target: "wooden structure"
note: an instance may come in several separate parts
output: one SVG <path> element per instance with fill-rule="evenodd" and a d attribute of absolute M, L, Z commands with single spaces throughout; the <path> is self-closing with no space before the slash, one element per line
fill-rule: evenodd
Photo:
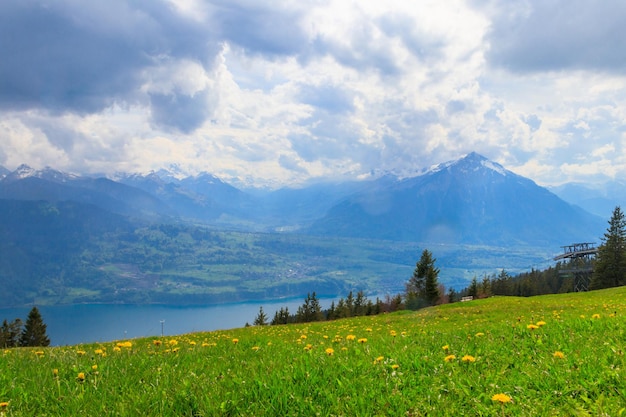
<path fill-rule="evenodd" d="M 574 281 L 574 289 L 576 292 L 588 290 L 593 270 L 592 262 L 595 258 L 598 251 L 594 243 L 585 242 L 583 243 L 576 243 L 562 247 L 564 251 L 563 254 L 554 257 L 554 261 L 568 261 L 568 268 L 559 270 L 561 274 L 569 274 L 573 275 Z"/>

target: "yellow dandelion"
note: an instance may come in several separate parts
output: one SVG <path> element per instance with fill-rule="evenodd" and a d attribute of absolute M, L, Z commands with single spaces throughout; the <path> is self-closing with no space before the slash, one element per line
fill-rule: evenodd
<path fill-rule="evenodd" d="M 580 318 L 583 319 L 585 318 L 585 315 L 580 315 Z"/>
<path fill-rule="evenodd" d="M 360 338 L 359 340 L 358 338 L 358 343 L 359 343 L 363 344 L 367 342 L 367 339 L 365 338 Z"/>
<path fill-rule="evenodd" d="M 390 367 L 394 370 L 395 370 L 399 368 L 399 365 L 398 364 L 394 364 Z"/>
<path fill-rule="evenodd" d="M 162 345 L 162 341 L 160 340 L 153 340 L 153 345 L 158 347 Z"/>
<path fill-rule="evenodd" d="M 356 336 L 351 334 L 349 335 L 347 335 L 346 338 L 347 341 L 352 341 L 356 339 Z"/>
<path fill-rule="evenodd" d="M 312 350 L 312 346 L 311 344 L 307 344 L 304 348 L 305 351 L 309 351 Z"/>
<path fill-rule="evenodd" d="M 390 333 L 390 334 L 392 337 L 396 337 L 397 336 L 397 332 L 395 330 L 391 330 Z"/>
<path fill-rule="evenodd" d="M 592 319 L 599 319 L 601 317 L 600 314 L 596 314 L 598 313 L 592 315 Z"/>
<path fill-rule="evenodd" d="M 232 341 L 233 344 L 236 344 L 240 341 L 236 338 L 233 338 Z"/>
<path fill-rule="evenodd" d="M 79 372 L 77 375 L 77 380 L 80 382 L 84 382 L 85 378 L 85 373 L 83 372 Z"/>
<path fill-rule="evenodd" d="M 42 351 L 37 351 L 35 352 L 34 352 L 36 356 L 43 356 L 44 354 L 44 352 Z"/>
<path fill-rule="evenodd" d="M 101 349 L 95 349 L 94 352 L 94 354 L 99 355 L 103 355 L 104 353 L 105 352 Z"/>
<path fill-rule="evenodd" d="M 407 333 L 406 331 L 402 331 L 401 334 L 402 337 L 406 337 Z"/>
<path fill-rule="evenodd" d="M 484 333 L 483 332 L 479 332 L 475 334 L 475 337 L 480 337 L 484 336 Z"/>
<path fill-rule="evenodd" d="M 512 398 L 510 396 L 503 393 L 499 393 L 492 396 L 492 401 L 497 402 L 504 404 L 504 403 L 508 403 L 512 402 Z"/>
<path fill-rule="evenodd" d="M 9 402 L 0 402 L 0 410 L 4 410 L 5 409 L 9 406 Z"/>
<path fill-rule="evenodd" d="M 300 337 L 300 339 L 307 339 L 307 335 L 302 334 Z"/>
<path fill-rule="evenodd" d="M 461 360 L 464 362 L 472 363 L 476 361 L 476 358 L 470 355 L 464 355 Z"/>
<path fill-rule="evenodd" d="M 97 363 L 96 365 L 95 363 L 93 366 L 92 364 L 92 369 L 93 371 L 97 371 L 98 367 Z"/>
<path fill-rule="evenodd" d="M 82 356 L 86 354 L 86 352 L 82 350 L 78 350 L 76 353 L 78 354 L 76 355 Z"/>
<path fill-rule="evenodd" d="M 174 339 L 172 339 L 168 341 L 168 344 L 171 346 L 176 346 L 178 344 L 178 340 Z"/>
<path fill-rule="evenodd" d="M 346 351 L 349 349 L 346 347 L 342 347 L 341 349 L 342 351 Z"/>
<path fill-rule="evenodd" d="M 52 371 L 54 377 L 57 378 L 59 374 L 59 370 L 56 368 L 55 367 Z"/>
<path fill-rule="evenodd" d="M 445 351 L 448 351 L 449 349 L 449 345 L 445 345 L 443 347 L 442 345 L 442 349 Z"/>
<path fill-rule="evenodd" d="M 535 324 L 540 327 L 545 325 L 548 324 L 544 321 L 539 321 Z"/>
<path fill-rule="evenodd" d="M 530 324 L 526 326 L 528 327 L 527 328 L 532 331 L 533 330 L 537 329 L 540 327 L 534 324 Z"/>
<path fill-rule="evenodd" d="M 253 351 L 257 351 L 261 348 L 258 346 L 253 346 L 252 349 Z"/>
<path fill-rule="evenodd" d="M 367 331 L 365 332 L 372 332 L 372 330 L 373 329 L 369 328 L 364 329 Z"/>
<path fill-rule="evenodd" d="M 376 358 L 376 362 L 382 362 L 384 359 L 384 357 L 382 356 L 380 356 Z"/>
<path fill-rule="evenodd" d="M 564 353 L 560 351 L 555 351 L 553 355 L 555 358 L 562 359 L 565 357 Z"/>
<path fill-rule="evenodd" d="M 456 356 L 454 355 L 447 355 L 444 359 L 445 362 L 450 362 L 456 359 Z"/>
<path fill-rule="evenodd" d="M 118 352 L 122 351 L 120 350 L 122 349 L 118 346 L 115 346 L 113 349 L 113 351 Z"/>
<path fill-rule="evenodd" d="M 334 350 L 331 348 L 327 348 L 325 351 L 328 356 L 332 356 L 334 354 Z"/>

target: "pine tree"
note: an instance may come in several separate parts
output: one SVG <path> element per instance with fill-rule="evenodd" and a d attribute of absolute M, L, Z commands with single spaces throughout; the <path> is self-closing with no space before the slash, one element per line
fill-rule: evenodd
<path fill-rule="evenodd" d="M 20 346 L 47 346 L 50 344 L 50 340 L 47 335 L 46 332 L 47 327 L 37 307 L 33 307 L 29 313 L 23 330 L 21 334 L 19 342 Z"/>
<path fill-rule="evenodd" d="M 614 210 L 607 229 L 602 239 L 603 243 L 599 246 L 597 256 L 594 267 L 590 289 L 598 289 L 618 286 L 626 284 L 626 220 L 624 214 L 618 205 Z"/>
<path fill-rule="evenodd" d="M 256 326 L 264 326 L 268 324 L 267 321 L 267 316 L 263 310 L 263 306 L 260 306 L 259 312 L 253 323 Z"/>
<path fill-rule="evenodd" d="M 430 251 L 424 250 L 419 261 L 417 263 L 413 274 L 406 286 L 406 292 L 407 304 L 415 304 L 411 301 L 422 299 L 427 305 L 435 305 L 440 296 L 438 279 L 439 269 L 435 267 L 435 260 Z"/>

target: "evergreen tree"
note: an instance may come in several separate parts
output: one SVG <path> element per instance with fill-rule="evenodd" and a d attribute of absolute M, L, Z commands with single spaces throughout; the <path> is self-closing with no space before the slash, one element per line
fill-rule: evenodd
<path fill-rule="evenodd" d="M 268 324 L 267 321 L 267 316 L 263 310 L 263 306 L 260 306 L 259 312 L 253 323 L 256 326 L 264 326 Z"/>
<path fill-rule="evenodd" d="M 438 277 L 439 269 L 435 267 L 435 260 L 430 251 L 424 250 L 419 261 L 417 263 L 413 274 L 406 286 L 407 296 L 407 305 L 413 305 L 415 299 L 421 299 L 428 305 L 432 305 L 436 304 L 440 297 Z"/>
<path fill-rule="evenodd" d="M 467 295 L 473 297 L 473 298 L 477 298 L 478 294 L 478 284 L 476 276 L 474 276 L 467 290 Z"/>
<path fill-rule="evenodd" d="M 50 340 L 47 335 L 46 332 L 47 327 L 37 307 L 33 307 L 29 313 L 23 330 L 21 334 L 19 342 L 20 346 L 49 346 Z"/>
<path fill-rule="evenodd" d="M 592 289 L 598 289 L 618 286 L 626 284 L 626 219 L 619 205 L 614 210 L 607 229 L 602 239 L 603 243 L 599 246 L 590 287 Z"/>

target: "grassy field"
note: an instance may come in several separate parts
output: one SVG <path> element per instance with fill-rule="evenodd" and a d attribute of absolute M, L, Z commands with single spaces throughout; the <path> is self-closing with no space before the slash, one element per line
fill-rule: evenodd
<path fill-rule="evenodd" d="M 13 416 L 310 416 L 616 416 L 625 415 L 626 399 L 626 287 L 604 291 L 525 298 L 499 297 L 441 306 L 425 310 L 302 325 L 254 327 L 224 331 L 86 345 L 37 349 L 24 348 L 0 351 L 0 415 Z"/>

